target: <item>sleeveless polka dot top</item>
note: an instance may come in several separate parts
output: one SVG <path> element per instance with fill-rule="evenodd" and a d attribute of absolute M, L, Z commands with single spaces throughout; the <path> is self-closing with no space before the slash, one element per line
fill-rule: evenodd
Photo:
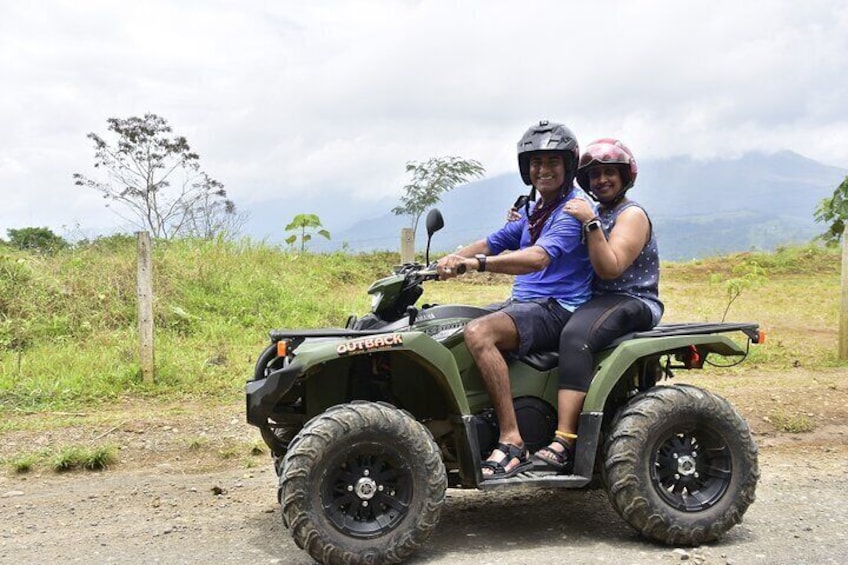
<path fill-rule="evenodd" d="M 650 239 L 635 260 L 620 277 L 612 280 L 603 280 L 596 276 L 593 282 L 593 291 L 596 295 L 611 294 L 622 294 L 634 297 L 643 301 L 651 310 L 654 325 L 658 323 L 662 315 L 664 308 L 658 296 L 659 272 L 659 259 L 658 248 L 652 225 L 649 217 Z M 599 215 L 606 237 L 609 238 L 609 234 L 614 227 L 618 216 L 627 208 L 635 206 L 645 211 L 637 202 L 629 201 L 610 210 L 601 209 Z"/>

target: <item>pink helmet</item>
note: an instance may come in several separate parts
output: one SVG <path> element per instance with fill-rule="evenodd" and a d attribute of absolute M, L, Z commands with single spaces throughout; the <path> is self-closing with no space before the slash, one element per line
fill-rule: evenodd
<path fill-rule="evenodd" d="M 619 140 L 611 138 L 603 138 L 594 141 L 587 146 L 579 161 L 577 176 L 578 183 L 584 190 L 589 191 L 588 170 L 592 166 L 609 164 L 618 165 L 622 175 L 623 189 L 627 190 L 634 185 L 638 171 L 637 163 L 630 149 Z"/>

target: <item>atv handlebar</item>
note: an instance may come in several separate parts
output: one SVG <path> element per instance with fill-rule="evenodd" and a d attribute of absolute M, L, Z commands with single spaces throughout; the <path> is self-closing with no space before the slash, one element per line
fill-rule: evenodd
<path fill-rule="evenodd" d="M 423 280 L 435 280 L 440 278 L 438 272 L 437 273 L 435 262 L 425 269 L 423 268 L 416 273 Z M 456 273 L 459 275 L 465 274 L 467 272 L 467 268 L 465 264 L 461 264 L 456 268 Z"/>

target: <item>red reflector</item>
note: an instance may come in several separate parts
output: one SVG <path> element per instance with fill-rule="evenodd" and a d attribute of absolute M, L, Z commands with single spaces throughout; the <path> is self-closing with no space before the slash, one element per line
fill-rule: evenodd
<path fill-rule="evenodd" d="M 703 359 L 696 346 L 690 344 L 689 349 L 687 357 L 686 355 L 685 364 L 686 368 L 701 368 L 703 365 Z"/>

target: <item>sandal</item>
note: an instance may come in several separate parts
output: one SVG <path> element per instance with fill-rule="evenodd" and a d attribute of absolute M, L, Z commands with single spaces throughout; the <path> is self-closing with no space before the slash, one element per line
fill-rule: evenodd
<path fill-rule="evenodd" d="M 532 458 L 535 468 L 546 468 L 555 470 L 559 472 L 570 471 L 573 465 L 573 447 L 562 438 L 558 436 L 554 436 L 552 443 L 557 443 L 565 449 L 561 452 L 556 450 L 549 446 L 544 447 L 535 452 Z"/>
<path fill-rule="evenodd" d="M 482 468 L 492 470 L 492 474 L 483 474 L 483 480 L 492 479 L 503 479 L 510 478 L 532 466 L 532 464 L 529 459 L 529 454 L 525 446 L 521 448 L 511 444 L 498 443 L 494 451 L 500 451 L 505 454 L 502 458 L 496 461 L 483 461 Z M 517 459 L 518 463 L 508 471 L 506 467 L 513 459 Z"/>

